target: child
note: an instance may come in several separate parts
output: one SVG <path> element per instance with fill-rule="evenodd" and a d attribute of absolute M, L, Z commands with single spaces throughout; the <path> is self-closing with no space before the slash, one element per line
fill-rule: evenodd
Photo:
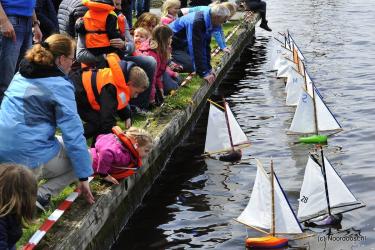
<path fill-rule="evenodd" d="M 163 4 L 161 10 L 162 17 L 161 18 L 161 22 L 163 25 L 167 25 L 174 21 L 177 17 L 177 13 L 179 12 L 181 4 L 179 0 L 166 0 Z"/>
<path fill-rule="evenodd" d="M 86 47 L 90 52 L 96 56 L 103 54 L 107 54 L 113 52 L 117 52 L 121 57 L 121 53 L 117 48 L 111 47 L 110 42 L 111 39 L 120 38 L 122 37 L 118 28 L 118 17 L 114 10 L 115 10 L 114 4 L 113 0 L 83 0 L 83 4 L 88 8 L 88 10 L 83 17 L 77 20 L 76 27 L 76 32 L 85 35 L 85 43 Z"/>
<path fill-rule="evenodd" d="M 144 29 L 146 28 L 139 27 L 134 30 L 134 37 L 135 49 L 137 50 L 142 46 L 140 45 L 151 37 L 151 35 L 148 30 Z M 136 53 L 135 55 L 137 55 Z"/>
<path fill-rule="evenodd" d="M 159 24 L 160 19 L 157 15 L 152 13 L 147 12 L 145 13 L 144 13 L 140 16 L 138 18 L 134 25 L 133 29 L 135 30 L 135 29 L 140 27 L 144 28 L 149 31 L 150 35 L 152 33 L 154 28 Z"/>
<path fill-rule="evenodd" d="M 155 58 L 157 64 L 155 72 L 155 77 L 152 86 L 150 97 L 150 103 L 154 103 L 157 105 L 161 105 L 164 97 L 164 93 L 169 93 L 170 91 L 178 88 L 178 84 L 175 80 L 171 79 L 167 82 L 163 80 L 163 76 L 165 72 L 169 73 L 172 78 L 177 78 L 178 74 L 174 72 L 167 67 L 168 61 L 170 57 L 171 49 L 170 49 L 172 38 L 172 30 L 167 26 L 162 25 L 155 28 L 152 34 L 152 38 L 142 44 L 142 46 L 138 49 L 138 53 L 151 56 Z"/>
<path fill-rule="evenodd" d="M 147 155 L 150 151 L 152 146 L 152 138 L 148 132 L 142 129 L 134 127 L 130 127 L 127 131 L 124 132 L 117 126 L 112 129 L 114 133 L 98 135 L 95 147 L 90 149 L 93 160 L 93 168 L 95 173 L 100 175 L 105 180 L 114 184 L 118 184 L 118 180 L 123 179 L 135 173 L 134 171 L 142 165 L 141 159 Z"/>
<path fill-rule="evenodd" d="M 30 223 L 33 219 L 35 208 L 37 192 L 37 183 L 35 178 L 30 170 L 20 165 L 8 163 L 0 164 L 0 249 L 16 249 L 15 245 L 22 235 L 22 223 Z"/>

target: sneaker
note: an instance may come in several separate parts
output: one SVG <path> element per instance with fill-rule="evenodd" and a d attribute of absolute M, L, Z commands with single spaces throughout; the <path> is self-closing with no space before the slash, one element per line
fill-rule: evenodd
<path fill-rule="evenodd" d="M 267 31 L 272 31 L 272 29 L 268 26 L 267 22 L 268 24 L 268 21 L 262 21 L 260 25 L 260 29 L 261 28 Z"/>
<path fill-rule="evenodd" d="M 138 115 L 145 116 L 151 115 L 153 113 L 145 109 L 140 108 L 136 106 L 134 108 L 134 113 Z"/>
<path fill-rule="evenodd" d="M 38 208 L 44 212 L 49 209 L 50 202 L 51 198 L 51 195 L 50 194 L 46 194 L 44 197 L 38 194 L 37 197 L 36 204 L 37 208 Z"/>

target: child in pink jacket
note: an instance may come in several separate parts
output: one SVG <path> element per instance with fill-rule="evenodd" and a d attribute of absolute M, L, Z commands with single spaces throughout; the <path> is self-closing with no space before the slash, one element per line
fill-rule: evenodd
<path fill-rule="evenodd" d="M 102 134 L 98 136 L 95 145 L 95 147 L 90 149 L 93 161 L 93 167 L 94 173 L 100 175 L 105 180 L 114 184 L 118 184 L 118 180 L 123 179 L 135 173 L 135 170 L 143 165 L 141 159 L 148 154 L 152 145 L 152 138 L 149 133 L 142 129 L 133 127 L 124 132 L 118 127 L 113 127 L 113 133 L 107 134 Z"/>

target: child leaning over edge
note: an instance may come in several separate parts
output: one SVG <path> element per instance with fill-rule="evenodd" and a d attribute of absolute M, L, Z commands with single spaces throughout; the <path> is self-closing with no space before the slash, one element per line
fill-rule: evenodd
<path fill-rule="evenodd" d="M 22 224 L 31 224 L 35 212 L 35 208 L 37 193 L 37 182 L 32 172 L 23 166 L 11 163 L 0 164 L 0 249 L 9 249 L 11 250 L 16 249 L 16 242 L 22 237 Z"/>
<path fill-rule="evenodd" d="M 113 127 L 113 133 L 99 135 L 96 140 L 95 147 L 90 149 L 93 160 L 93 169 L 95 173 L 99 175 L 105 180 L 114 184 L 118 184 L 118 180 L 123 179 L 135 173 L 135 170 L 142 166 L 142 158 L 146 156 L 150 152 L 152 145 L 152 137 L 148 132 L 142 129 L 134 127 L 131 127 L 127 130 L 123 132 L 119 127 Z"/>

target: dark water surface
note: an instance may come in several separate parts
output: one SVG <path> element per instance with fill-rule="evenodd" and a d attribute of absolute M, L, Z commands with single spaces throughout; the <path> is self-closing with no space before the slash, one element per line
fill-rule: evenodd
<path fill-rule="evenodd" d="M 268 0 L 269 23 L 275 32 L 289 28 L 307 60 L 307 68 L 312 78 L 323 96 L 324 100 L 343 127 L 344 131 L 330 138 L 326 154 L 345 182 L 357 198 L 365 202 L 367 207 L 344 215 L 341 231 L 331 230 L 335 237 L 324 241 L 322 237 L 314 237 L 292 242 L 289 248 L 322 249 L 375 249 L 375 156 L 375 102 L 375 1 L 353 0 L 321 0 L 287 1 Z M 162 176 L 155 184 L 140 208 L 124 230 L 113 249 L 184 249 L 193 248 L 244 249 L 244 240 L 247 235 L 256 235 L 256 233 L 233 221 L 244 209 L 249 199 L 256 172 L 255 162 L 250 160 L 248 164 L 231 166 L 212 160 L 203 161 L 195 157 L 203 152 L 207 115 L 207 109 L 191 135 L 183 145 L 177 149 Z M 297 210 L 299 191 L 302 182 L 308 151 L 312 149 L 311 145 L 294 144 L 298 137 L 285 135 L 293 116 L 294 108 L 286 106 L 283 83 L 273 77 L 275 73 L 270 71 L 270 53 L 273 46 L 272 35 L 257 28 L 255 43 L 244 51 L 239 61 L 219 88 L 219 94 L 224 94 L 240 124 L 253 144 L 249 151 L 251 155 L 261 159 L 267 167 L 272 156 L 281 183 L 295 211 Z M 364 237 L 358 238 L 336 238 L 349 235 L 354 236 L 359 235 Z M 324 231 L 319 235 L 325 235 L 328 231 Z"/>

